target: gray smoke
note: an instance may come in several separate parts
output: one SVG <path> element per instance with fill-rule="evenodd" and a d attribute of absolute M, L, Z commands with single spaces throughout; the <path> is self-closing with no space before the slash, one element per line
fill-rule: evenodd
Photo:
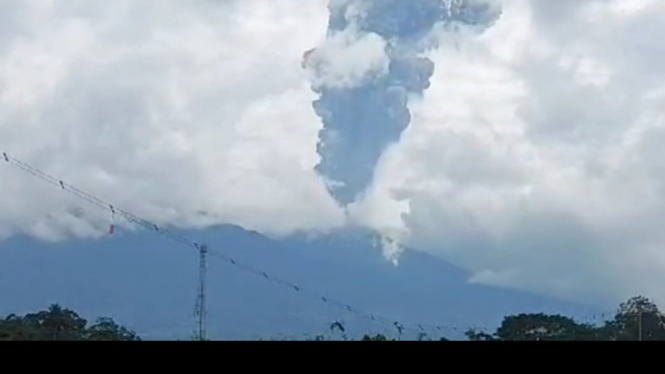
<path fill-rule="evenodd" d="M 461 24 L 485 28 L 490 26 L 499 15 L 487 2 L 476 0 L 331 0 L 329 7 L 330 12 L 328 37 L 352 27 L 361 34 L 376 34 L 386 41 L 386 54 L 389 59 L 387 74 L 364 80 L 361 84 L 344 88 L 319 85 L 312 88 L 321 96 L 312 105 L 325 126 L 319 134 L 318 152 L 322 159 L 315 169 L 330 182 L 329 191 L 341 205 L 349 205 L 370 185 L 378 159 L 387 146 L 398 141 L 402 133 L 409 125 L 411 117 L 407 104 L 408 94 L 421 95 L 429 86 L 434 70 L 434 62 L 419 55 L 431 46 L 424 43 L 426 35 L 438 24 Z M 356 12 L 351 16 L 353 9 L 361 9 L 360 13 Z M 305 54 L 305 61 L 309 55 L 311 51 Z"/>

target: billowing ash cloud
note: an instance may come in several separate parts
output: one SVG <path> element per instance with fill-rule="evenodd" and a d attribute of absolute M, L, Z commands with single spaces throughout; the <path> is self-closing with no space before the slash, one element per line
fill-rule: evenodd
<path fill-rule="evenodd" d="M 487 27 L 497 18 L 498 12 L 486 2 L 475 0 L 331 0 L 328 38 L 323 45 L 304 54 L 304 65 L 314 72 L 313 89 L 321 96 L 312 105 L 324 123 L 317 149 L 322 159 L 315 169 L 329 182 L 328 189 L 339 203 L 346 205 L 354 201 L 371 183 L 375 166 L 380 156 L 387 146 L 398 141 L 402 133 L 409 125 L 411 117 L 407 104 L 409 95 L 421 95 L 428 87 L 435 68 L 432 61 L 420 55 L 430 46 L 425 38 L 437 24 L 463 24 Z"/>

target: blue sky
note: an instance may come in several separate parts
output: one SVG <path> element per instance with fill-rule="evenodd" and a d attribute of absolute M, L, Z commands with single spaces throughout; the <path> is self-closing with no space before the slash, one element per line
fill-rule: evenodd
<path fill-rule="evenodd" d="M 135 2 L 0 0 L 0 149 L 156 223 L 196 231 L 220 224 L 234 224 L 277 239 L 297 233 L 318 236 L 346 227 L 370 229 L 381 236 L 382 255 L 397 267 L 406 251 L 423 252 L 466 270 L 469 283 L 507 287 L 571 301 L 613 302 L 640 293 L 664 302 L 665 255 L 662 250 L 665 174 L 661 165 L 665 123 L 665 47 L 655 36 L 665 33 L 665 4 L 659 0 L 421 0 L 417 1 L 325 0 L 255 0 Z M 48 241 L 104 238 L 111 216 L 10 168 L 1 167 L 0 178 L 0 237 L 29 236 Z M 118 220 L 119 231 L 135 229 L 128 223 Z"/>

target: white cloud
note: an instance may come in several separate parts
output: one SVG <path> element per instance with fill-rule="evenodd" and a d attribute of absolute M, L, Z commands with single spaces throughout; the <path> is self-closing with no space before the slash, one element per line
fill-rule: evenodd
<path fill-rule="evenodd" d="M 307 74 L 300 65 L 303 52 L 325 39 L 327 16 L 326 1 L 273 0 L 140 2 L 125 0 L 111 2 L 2 0 L 0 15 L 0 149 L 9 153 L 76 186 L 159 223 L 171 223 L 187 226 L 230 222 L 271 234 L 284 234 L 297 230 L 324 230 L 339 225 L 344 218 L 313 169 L 318 160 L 316 145 L 321 124 L 310 106 L 315 97 L 310 88 Z M 5 236 L 21 232 L 53 239 L 66 234 L 93 236 L 104 234 L 110 216 L 7 166 L 0 167 L 0 233 Z M 73 208 L 83 209 L 83 217 L 72 214 Z"/>
<path fill-rule="evenodd" d="M 385 49 L 386 41 L 379 35 L 372 33 L 359 33 L 355 26 L 351 26 L 330 36 L 323 45 L 307 53 L 304 64 L 312 71 L 312 85 L 316 88 L 350 88 L 358 86 L 366 81 L 376 79 L 387 73 L 390 61 Z"/>
<path fill-rule="evenodd" d="M 463 32 L 454 34 L 438 30 L 441 46 L 429 56 L 436 62 L 436 73 L 423 100 L 411 100 L 414 119 L 399 143 L 386 152 L 376 172 L 376 180 L 366 200 L 357 207 L 357 219 L 399 241 L 442 256 L 474 271 L 473 281 L 511 286 L 573 298 L 612 299 L 643 292 L 665 302 L 665 293 L 659 285 L 665 280 L 665 236 L 660 226 L 665 220 L 665 168 L 661 167 L 665 145 L 665 48 L 656 35 L 665 35 L 665 4 L 661 1 L 606 0 L 566 1 L 534 0 L 505 1 L 501 20 L 479 38 Z"/>

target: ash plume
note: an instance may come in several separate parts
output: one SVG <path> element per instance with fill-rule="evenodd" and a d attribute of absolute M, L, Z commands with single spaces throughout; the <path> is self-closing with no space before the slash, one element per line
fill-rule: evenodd
<path fill-rule="evenodd" d="M 331 0 L 329 4 L 330 13 L 327 42 L 344 35 L 350 42 L 382 40 L 385 63 L 377 68 L 355 77 L 353 84 L 332 84 L 324 79 L 324 69 L 320 69 L 321 61 L 327 59 L 328 65 L 335 65 L 335 53 L 323 53 L 327 45 L 320 46 L 305 53 L 303 66 L 315 71 L 319 84 L 313 84 L 313 89 L 320 96 L 313 104 L 314 110 L 322 120 L 324 126 L 319 135 L 318 152 L 322 159 L 315 169 L 328 181 L 328 190 L 341 205 L 347 205 L 355 200 L 371 183 L 375 167 L 383 151 L 391 144 L 397 142 L 411 120 L 408 102 L 409 95 L 421 95 L 429 86 L 435 67 L 433 61 L 421 56 L 425 50 L 432 47 L 426 37 L 437 24 L 457 24 L 487 27 L 498 17 L 498 13 L 488 2 L 475 0 Z M 353 51 L 358 54 L 368 48 L 359 47 Z"/>

